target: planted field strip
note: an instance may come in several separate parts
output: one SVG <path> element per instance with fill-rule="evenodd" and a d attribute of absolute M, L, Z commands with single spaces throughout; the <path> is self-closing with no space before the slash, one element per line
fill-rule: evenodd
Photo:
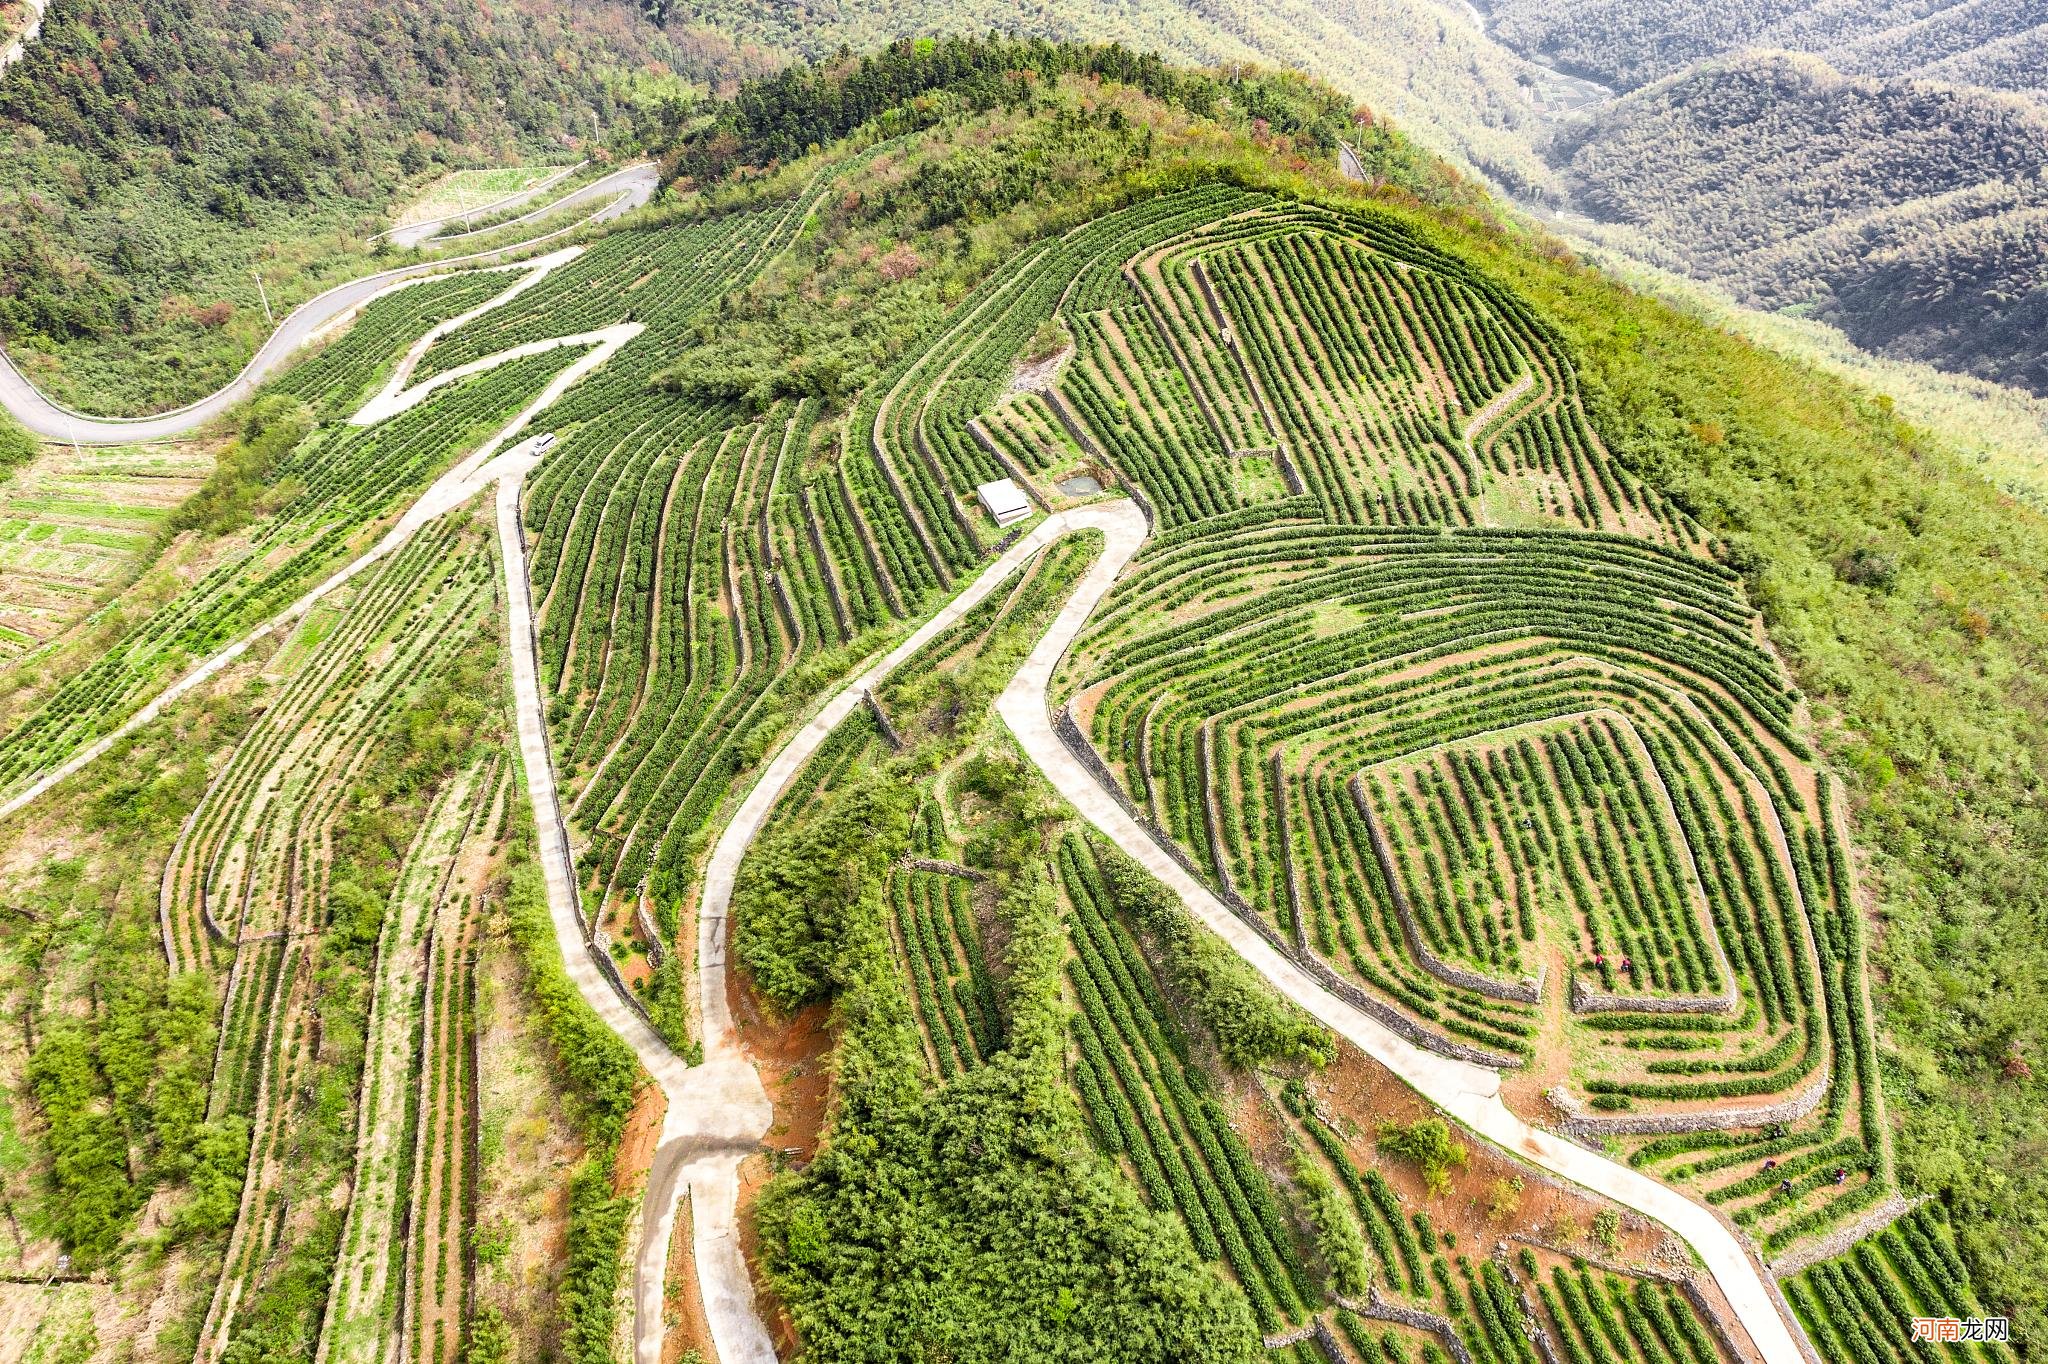
<path fill-rule="evenodd" d="M 1543 1307 L 1537 1323 L 1556 1342 L 1564 1364 L 1718 1364 L 1728 1356 L 1691 1301 L 1675 1286 L 1642 1278 L 1630 1279 L 1581 1264 L 1552 1263 L 1547 1282 L 1539 1273 L 1528 1276 Z M 1500 1272 L 1491 1262 L 1485 1268 Z"/>
<path fill-rule="evenodd" d="M 1511 738 L 1497 731 L 1493 743 L 1449 745 L 1367 771 L 1350 789 L 1369 822 L 1376 809 L 1390 854 L 1382 868 L 1424 919 L 1429 945 L 1498 975 L 1522 972 L 1524 945 L 1535 942 L 1539 920 L 1562 921 L 1587 948 L 1603 991 L 1720 1001 L 1720 969 L 1703 890 L 1634 729 L 1618 716 L 1590 713 Z"/>
<path fill-rule="evenodd" d="M 679 229 L 615 232 L 508 304 L 481 315 L 432 345 L 414 372 L 424 378 L 511 346 L 631 317 L 646 329 L 549 412 L 561 439 L 529 482 L 526 506 L 544 685 L 554 694 L 555 739 L 570 815 L 588 846 L 578 857 L 594 889 L 619 904 L 651 891 L 658 930 L 669 933 L 688 872 L 687 850 L 730 789 L 755 725 L 780 723 L 792 704 L 790 670 L 802 657 L 844 643 L 854 629 L 888 620 L 900 605 L 876 578 L 872 524 L 846 500 L 800 482 L 816 408 L 808 404 L 779 407 L 757 420 L 649 384 L 699 310 L 770 260 L 807 216 L 826 180 L 787 205 Z M 884 527 L 900 541 L 904 523 L 897 514 Z"/>
<path fill-rule="evenodd" d="M 1417 1227 L 1427 1227 L 1426 1217 L 1413 1225 L 1397 1194 L 1369 1157 L 1358 1159 L 1339 1134 L 1307 1108 L 1297 1093 L 1291 1093 L 1290 1108 L 1308 1144 L 1345 1192 L 1357 1224 L 1376 1259 L 1376 1280 L 1393 1293 L 1428 1299 L 1435 1290 L 1427 1270 L 1427 1258 L 1435 1249 L 1433 1233 L 1426 1244 Z"/>
<path fill-rule="evenodd" d="M 1002 1044 L 1003 1026 L 996 993 L 983 953 L 966 878 L 926 870 L 900 869 L 891 877 L 892 936 L 905 969 L 930 1060 L 940 1078 L 947 1081 L 989 1056 Z"/>
<path fill-rule="evenodd" d="M 1230 454 L 1270 452 L 1291 494 L 1311 490 L 1331 519 L 1360 524 L 1459 524 L 1533 518 L 1696 544 L 1697 529 L 1612 462 L 1578 410 L 1575 382 L 1548 328 L 1507 291 L 1377 216 L 1277 205 L 1201 224 L 1134 257 L 1125 273 L 1158 337 L 1146 347 L 1173 360 L 1179 382 L 1153 392 L 1185 389 L 1193 401 L 1166 399 L 1160 410 L 1198 416 Z M 1084 367 L 1068 385 L 1104 408 Z M 1190 491 L 1147 483 L 1156 500 L 1170 506 Z M 1185 511 L 1163 511 L 1166 521 L 1202 513 L 1199 494 Z"/>
<path fill-rule="evenodd" d="M 1027 475 L 1049 473 L 1072 465 L 1081 458 L 1081 452 L 1064 430 L 1040 393 L 1026 392 L 1015 396 L 990 412 L 981 423 L 999 449 Z"/>
<path fill-rule="evenodd" d="M 1936 1344 L 1913 1341 L 1910 1324 L 1919 1317 L 1981 1317 L 1987 1314 L 1971 1290 L 1971 1279 L 1937 1204 L 1923 1204 L 1839 1257 L 1817 1264 L 1784 1282 L 1785 1295 L 1823 1358 L 1831 1364 L 1902 1364 L 1938 1357 L 1963 1357 L 1985 1362 L 2015 1358 L 2011 1345 L 1981 1342 Z"/>
<path fill-rule="evenodd" d="M 1002 400 L 1017 360 L 1034 331 L 1057 312 L 1072 321 L 1108 306 L 1136 302 L 1118 270 L 1123 260 L 1157 240 L 1263 201 L 1217 185 L 1148 200 L 1029 249 L 998 271 L 854 407 L 847 474 L 862 511 L 871 521 L 894 501 L 911 535 L 883 544 L 889 575 L 910 600 L 936 590 L 979 557 L 981 535 L 964 503 L 977 483 L 1005 476 L 999 460 L 975 439 L 967 424 Z M 1184 385 L 1167 374 L 1158 338 L 1140 333 L 1141 361 L 1125 348 L 1116 363 L 1156 377 L 1177 407 L 1141 414 L 1149 433 L 1167 433 L 1182 443 L 1160 454 L 1117 422 L 1137 411 L 1133 403 L 1119 409 L 1116 397 L 1088 364 L 1067 366 L 1067 393 L 1083 369 L 1090 374 L 1082 401 L 1098 404 L 1089 425 L 1148 491 L 1181 484 L 1208 491 L 1191 493 L 1195 505 L 1224 510 L 1236 500 L 1212 442 L 1208 473 L 1192 460 L 1187 440 L 1208 440 L 1207 433 L 1171 416 L 1193 402 Z M 1069 438 L 1040 423 L 1042 399 L 1022 405 L 1040 435 L 1003 448 L 1034 470 Z"/>
<path fill-rule="evenodd" d="M 293 1185 L 299 1112 L 312 1098 L 307 1084 L 318 1027 L 313 1011 L 312 954 L 328 911 L 329 828 L 346 800 L 350 781 L 381 739 L 389 715 L 488 619 L 492 588 L 489 557 L 457 528 L 443 522 L 365 580 L 331 631 L 281 658 L 297 660 L 262 719 L 248 732 L 201 799 L 166 867 L 161 897 L 167 950 L 175 969 L 225 971 L 219 1040 L 208 1100 L 208 1116 L 250 1115 L 251 1145 L 241 1204 L 195 1355 L 203 1363 L 219 1358 L 232 1338 L 239 1304 L 270 1266 Z M 412 1046 L 410 1025 L 395 1046 Z"/>
<path fill-rule="evenodd" d="M 1392 1322 L 1435 1335 L 1452 1357 L 1476 1364 L 1732 1364 L 1738 1357 L 1680 1276 L 1639 1277 L 1588 1266 L 1585 1261 L 1527 1247 L 1511 1259 L 1503 1246 L 1492 1258 L 1476 1261 L 1454 1250 L 1437 1231 L 1427 1210 L 1412 1207 L 1382 1174 L 1368 1145 L 1346 1140 L 1299 1087 L 1289 1087 L 1286 1106 L 1315 1164 L 1332 1174 L 1373 1258 L 1373 1283 L 1362 1305 L 1340 1308 L 1333 1318 L 1339 1335 L 1360 1360 L 1371 1361 L 1381 1354 L 1373 1322 Z"/>
<path fill-rule="evenodd" d="M 465 893 L 451 893 L 458 855 L 496 774 L 480 767 L 461 774 L 439 791 L 401 870 L 379 937 L 358 1107 L 357 1143 L 349 1203 L 315 1361 L 322 1364 L 377 1364 L 394 1354 L 407 1326 L 404 1273 L 414 1218 L 433 1210 L 417 1180 L 421 1159 L 432 1150 L 451 1151 L 441 1113 L 427 1108 L 421 1097 L 435 1079 L 433 1063 L 460 1058 L 459 1038 L 447 1026 L 455 986 L 442 936 L 460 939 Z M 441 1044 L 424 1052 L 425 1039 Z"/>
<path fill-rule="evenodd" d="M 1891 1181 L 1868 996 L 1862 916 L 1856 904 L 1832 786 L 1824 774 L 1817 779 L 1818 802 L 1827 815 L 1818 828 L 1807 828 L 1794 866 L 1813 918 L 1830 1042 L 1828 1087 L 1822 1104 L 1809 1121 L 1735 1131 L 1713 1130 L 1660 1137 L 1638 1146 L 1630 1155 L 1631 1164 L 1700 1186 L 1708 1200 L 1722 1206 L 1773 1255 L 1883 1202 Z M 1609 1026 L 1629 1045 L 1654 1038 L 1659 1046 L 1684 1051 L 1703 1044 L 1691 1033 L 1670 1031 L 1672 1020 L 1622 1014 L 1589 1020 Z"/>
<path fill-rule="evenodd" d="M 598 239 L 575 261 L 551 273 L 546 282 L 435 343 L 414 371 L 420 380 L 528 342 L 589 331 L 631 317 L 673 337 L 702 305 L 750 277 L 786 240 L 809 210 L 811 200 L 800 198 L 787 207 L 731 214 L 678 228 L 616 231 Z"/>
<path fill-rule="evenodd" d="M 198 487 L 214 464 L 210 450 L 195 444 L 81 447 L 46 445 L 31 463 L 15 471 L 0 490 L 0 661 L 25 654 L 63 631 L 133 577 L 156 548 L 173 509 Z"/>
<path fill-rule="evenodd" d="M 402 1357 L 426 1364 L 444 1364 L 457 1358 L 467 1321 L 473 1274 L 472 1236 L 476 1229 L 475 1189 L 481 1133 L 475 1117 L 479 1079 L 472 1044 L 476 1030 L 475 943 L 483 901 L 452 886 L 437 909 L 416 1072 L 417 1104 L 403 1288 L 398 1319 Z M 513 792 L 508 772 L 499 769 L 495 793 L 481 792 L 470 837 L 495 828 Z"/>
<path fill-rule="evenodd" d="M 1068 976 L 1080 1008 L 1073 1021 L 1076 1050 L 1073 1075 L 1093 1135 L 1103 1151 L 1128 1163 L 1151 1205 L 1180 1215 L 1202 1257 L 1224 1260 L 1242 1285 L 1264 1330 L 1271 1332 L 1313 1310 L 1317 1297 L 1270 1184 L 1255 1164 L 1202 1070 L 1191 1064 L 1188 1047 L 1130 930 L 1121 922 L 1084 839 L 1071 833 L 1058 852 L 1062 883 L 1073 910 L 1068 926 L 1075 953 Z"/>
<path fill-rule="evenodd" d="M 1339 881 L 1336 900 L 1359 899 L 1367 932 L 1390 917 L 1372 899 L 1413 903 L 1430 951 L 1501 972 L 1518 969 L 1546 901 L 1569 907 L 1603 990 L 1671 995 L 1714 990 L 1719 964 L 1698 913 L 1699 898 L 1685 808 L 1675 829 L 1664 787 L 1707 804 L 1689 785 L 1701 772 L 1729 788 L 1728 813 L 1756 797 L 1744 782 L 1747 756 L 1776 786 L 1778 773 L 1745 737 L 1735 699 L 1784 725 L 1790 702 L 1763 658 L 1732 623 L 1726 584 L 1687 559 L 1590 540 L 1585 548 L 1615 565 L 1611 579 L 1553 535 L 1486 533 L 1452 539 L 1318 529 L 1226 537 L 1224 558 L 1177 550 L 1172 571 L 1142 576 L 1162 591 L 1155 614 L 1198 592 L 1216 608 L 1170 630 L 1109 651 L 1092 724 L 1096 741 L 1119 762 L 1152 755 L 1131 780 L 1160 802 L 1168 829 L 1232 870 L 1235 883 L 1277 915 L 1278 798 L 1306 842 L 1294 852 L 1309 877 Z M 1376 826 L 1393 847 L 1354 871 L 1323 864 L 1335 838 L 1372 850 Z M 1232 818 L 1210 820 L 1197 735 L 1209 727 L 1214 775 Z M 1485 737 L 1513 727 L 1573 723 L 1584 730 L 1488 744 Z M 1638 645 L 1623 621 L 1669 619 L 1654 645 Z M 1288 750 L 1283 794 L 1259 771 L 1279 744 Z M 1721 616 L 1710 620 L 1659 605 L 1666 589 Z M 1646 834 L 1646 846 L 1622 845 L 1609 824 L 1619 817 Z M 1333 952 L 1336 924 L 1308 925 L 1320 951 Z M 1349 542 L 1365 557 L 1341 560 L 1330 552 Z M 1294 560 L 1290 543 L 1329 557 Z M 1652 721 L 1675 734 L 1639 738 Z"/>
<path fill-rule="evenodd" d="M 572 171 L 573 167 L 534 165 L 472 168 L 447 172 L 395 214 L 393 221 L 400 226 L 430 222 L 487 209 L 507 198 L 551 183 Z"/>

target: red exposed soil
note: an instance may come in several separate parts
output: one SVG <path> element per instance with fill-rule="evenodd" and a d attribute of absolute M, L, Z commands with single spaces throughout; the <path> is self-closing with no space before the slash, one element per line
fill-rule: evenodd
<path fill-rule="evenodd" d="M 613 1196 L 622 1196 L 641 1187 L 659 1142 L 668 1098 L 659 1086 L 649 1083 L 639 1089 L 634 1107 L 627 1119 L 613 1169 Z"/>
<path fill-rule="evenodd" d="M 786 1017 L 777 1017 L 752 989 L 743 969 L 735 965 L 728 970 L 728 1002 L 735 1018 L 743 1050 L 758 1071 L 774 1107 L 774 1121 L 765 1145 L 795 1161 L 806 1162 L 814 1155 L 824 1127 L 831 1094 L 830 1054 L 834 1043 L 828 1004 L 812 1004 Z"/>
<path fill-rule="evenodd" d="M 780 1358 L 791 1358 L 800 1351 L 794 1325 L 783 1303 L 767 1288 L 760 1261 L 760 1239 L 753 1208 L 762 1189 L 786 1164 L 802 1165 L 814 1157 L 826 1126 L 833 1091 L 830 1059 L 834 1042 L 829 1004 L 817 1003 L 781 1018 L 754 991 L 745 970 L 734 962 L 727 971 L 727 996 L 744 1052 L 757 1069 L 775 1113 L 762 1153 L 750 1157 L 741 1165 L 738 1201 L 742 1251 L 756 1288 L 757 1303 Z"/>
<path fill-rule="evenodd" d="M 794 1324 L 784 1303 L 767 1286 L 761 1265 L 759 1232 L 754 1213 L 755 1202 L 761 1190 L 775 1174 L 775 1167 L 767 1156 L 757 1155 L 748 1158 L 741 1167 L 739 1194 L 741 1248 L 755 1286 L 757 1305 L 772 1341 L 778 1358 L 793 1358 L 801 1352 Z"/>
<path fill-rule="evenodd" d="M 1605 1256 L 1587 1233 L 1595 1213 L 1612 1205 L 1590 1194 L 1557 1187 L 1498 1150 L 1466 1134 L 1467 1163 L 1453 1171 L 1450 1190 L 1439 1198 L 1427 1195 L 1418 1169 L 1407 1162 L 1378 1156 L 1374 1136 L 1381 1122 L 1406 1123 L 1437 1115 L 1437 1110 L 1378 1064 L 1346 1045 L 1335 1063 L 1309 1082 L 1310 1091 L 1345 1131 L 1352 1157 L 1363 1168 L 1376 1164 L 1409 1210 L 1426 1210 L 1439 1232 L 1455 1232 L 1458 1251 L 1478 1259 L 1506 1241 L 1511 1253 L 1522 1243 L 1507 1239 L 1516 1231 Z M 1623 1210 L 1621 1251 L 1609 1258 L 1629 1264 L 1658 1262 L 1667 1234 L 1647 1220 Z M 1521 1177 L 1525 1185 L 1513 1214 L 1490 1217 L 1488 1203 L 1497 1181 Z"/>

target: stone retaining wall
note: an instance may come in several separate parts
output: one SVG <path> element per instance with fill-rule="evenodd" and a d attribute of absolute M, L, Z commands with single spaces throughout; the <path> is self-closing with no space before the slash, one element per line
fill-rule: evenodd
<path fill-rule="evenodd" d="M 922 857 L 905 857 L 898 860 L 897 865 L 906 869 L 926 871 L 956 877 L 977 883 L 985 882 L 988 878 L 987 873 L 951 861 Z"/>
<path fill-rule="evenodd" d="M 1651 1114 L 1597 1114 L 1559 1086 L 1545 1091 L 1545 1098 L 1566 1117 L 1559 1130 L 1572 1137 L 1592 1137 L 1604 1135 L 1661 1135 L 1728 1130 L 1797 1121 L 1811 1114 L 1824 1097 L 1830 1080 L 1831 1064 L 1823 1064 L 1820 1075 L 1802 1092 L 1784 1100 L 1767 1105 L 1699 1112 Z"/>
<path fill-rule="evenodd" d="M 861 700 L 872 716 L 883 739 L 891 750 L 901 751 L 903 745 L 903 741 L 872 689 L 862 688 Z"/>
<path fill-rule="evenodd" d="M 802 641 L 802 633 L 799 623 L 799 617 L 782 576 L 779 572 L 771 570 L 766 574 L 779 613 L 793 640 Z"/>
<path fill-rule="evenodd" d="M 1214 723 L 1208 720 L 1200 729 L 1201 740 L 1198 748 L 1199 774 L 1204 806 L 1204 817 L 1217 881 L 1227 897 L 1235 897 L 1238 893 L 1228 866 L 1222 835 L 1220 811 L 1217 803 L 1214 756 Z"/>
<path fill-rule="evenodd" d="M 1339 1299 L 1340 1304 L 1365 1317 L 1392 1322 L 1437 1335 L 1447 1351 L 1458 1364 L 1474 1364 L 1473 1358 L 1451 1322 L 1445 1317 L 1384 1298 L 1380 1295 L 1377 1285 L 1369 1285 L 1367 1298 L 1362 1304 Z"/>
<path fill-rule="evenodd" d="M 1739 997 L 1732 980 L 1722 994 L 1707 996 L 1651 996 L 1616 994 L 1595 989 L 1579 977 L 1573 976 L 1570 988 L 1570 1007 L 1575 1013 L 1636 1012 L 1655 1014 L 1731 1013 L 1735 1008 Z"/>
<path fill-rule="evenodd" d="M 1780 1279 L 1792 1276 L 1816 1264 L 1846 1254 L 1857 1242 L 1877 1233 L 1927 1200 L 1908 1200 L 1901 1194 L 1895 1192 L 1861 1216 L 1836 1228 L 1817 1241 L 1772 1263 L 1769 1267 L 1773 1276 Z"/>
<path fill-rule="evenodd" d="M 651 964 L 658 969 L 664 964 L 665 952 L 661 939 L 644 898 L 636 897 L 634 914 L 636 929 L 644 942 Z"/>

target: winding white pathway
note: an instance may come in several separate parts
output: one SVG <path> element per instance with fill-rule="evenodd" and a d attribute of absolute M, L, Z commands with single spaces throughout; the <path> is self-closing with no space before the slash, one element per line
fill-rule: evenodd
<path fill-rule="evenodd" d="M 33 433 L 49 441 L 110 444 L 167 439 L 195 430 L 246 397 L 323 328 L 395 284 L 462 265 L 508 256 L 594 222 L 606 221 L 648 202 L 658 184 L 658 169 L 651 164 L 635 162 L 566 197 L 564 202 L 608 198 L 609 202 L 582 222 L 532 239 L 473 254 L 398 267 L 339 285 L 305 302 L 285 317 L 237 376 L 213 394 L 176 410 L 139 418 L 105 418 L 79 413 L 46 397 L 0 352 L 0 405 Z"/>
<path fill-rule="evenodd" d="M 703 1064 L 689 1066 L 616 991 L 584 936 L 573 851 L 561 813 L 548 739 L 519 505 L 525 468 L 517 468 L 499 482 L 496 505 L 505 579 L 511 666 L 520 753 L 536 826 L 551 918 L 567 972 L 591 1008 L 626 1041 L 667 1098 L 662 1130 L 648 1176 L 634 1277 L 635 1351 L 638 1364 L 661 1364 L 667 1261 L 680 1194 L 687 1188 L 692 1198 L 693 1254 L 705 1310 L 721 1364 L 774 1364 L 776 1357 L 759 1317 L 739 1241 L 736 1215 L 739 1161 L 756 1149 L 772 1123 L 772 1108 L 755 1072 L 739 1052 L 724 1004 L 723 970 L 706 968 L 701 978 L 709 1019 L 713 989 L 723 1028 L 706 1030 Z"/>
<path fill-rule="evenodd" d="M 1765 1364 L 1803 1364 L 1804 1357 L 1757 1265 L 1733 1231 L 1710 1211 L 1661 1183 L 1518 1118 L 1500 1101 L 1498 1072 L 1421 1049 L 1334 995 L 1255 932 L 1166 854 L 1069 751 L 1053 731 L 1047 694 L 1054 668 L 1146 536 L 1146 525 L 1135 505 L 1103 506 L 1095 523 L 1109 532 L 1109 545 L 997 702 L 998 713 L 1062 796 L 1087 820 L 1180 896 L 1189 909 L 1290 999 L 1382 1064 L 1473 1131 L 1520 1158 L 1612 1199 L 1664 1224 L 1689 1244 L 1712 1275 Z"/>

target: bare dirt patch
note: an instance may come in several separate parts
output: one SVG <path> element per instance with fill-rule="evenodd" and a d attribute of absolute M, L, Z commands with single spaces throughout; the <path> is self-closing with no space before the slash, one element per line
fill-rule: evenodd
<path fill-rule="evenodd" d="M 810 1005 L 786 1017 L 778 1017 L 752 989 L 741 967 L 728 967 L 728 1001 L 735 1018 L 743 1050 L 759 1072 L 774 1108 L 774 1122 L 766 1142 L 788 1160 L 808 1162 L 815 1154 L 825 1126 L 832 1091 L 830 1061 L 834 1039 L 830 1025 L 830 1007 L 824 1003 Z"/>
<path fill-rule="evenodd" d="M 1437 1110 L 1382 1067 L 1346 1044 L 1335 1063 L 1308 1082 L 1311 1093 L 1337 1121 L 1359 1166 L 1376 1165 L 1396 1191 L 1407 1212 L 1426 1211 L 1439 1232 L 1454 1232 L 1458 1250 L 1477 1259 L 1504 1244 L 1511 1254 L 1521 1246 L 1516 1234 L 1533 1236 L 1627 1265 L 1667 1264 L 1663 1247 L 1669 1236 L 1661 1227 L 1622 1209 L 1620 1249 L 1609 1253 L 1590 1237 L 1594 1214 L 1617 1205 L 1553 1180 L 1466 1133 L 1467 1162 L 1453 1172 L 1449 1190 L 1440 1197 L 1427 1193 L 1418 1169 L 1403 1160 L 1379 1158 L 1375 1135 L 1382 1122 L 1407 1123 L 1438 1115 Z M 1513 1211 L 1496 1216 L 1490 1207 L 1499 1181 L 1522 1180 Z"/>
<path fill-rule="evenodd" d="M 636 1102 L 626 1121 L 613 1167 L 613 1194 L 622 1196 L 641 1187 L 660 1140 L 667 1104 L 666 1094 L 658 1084 L 642 1085 L 636 1096 Z"/>
<path fill-rule="evenodd" d="M 742 1049 L 757 1070 L 773 1105 L 774 1118 L 765 1141 L 768 1149 L 745 1160 L 739 1170 L 738 1212 L 742 1251 L 755 1286 L 758 1306 L 780 1358 L 792 1358 L 800 1348 L 787 1308 L 767 1286 L 760 1264 L 760 1238 L 754 1211 L 761 1191 L 783 1168 L 803 1166 L 815 1156 L 826 1127 L 832 1096 L 831 1056 L 834 1043 L 829 1005 L 821 1001 L 782 1018 L 756 994 L 744 969 L 735 963 L 727 969 L 727 995 Z"/>
<path fill-rule="evenodd" d="M 1062 369 L 1075 352 L 1074 347 L 1070 344 L 1041 359 L 1019 363 L 1007 388 L 1008 393 L 1045 392 L 1054 387 Z"/>

